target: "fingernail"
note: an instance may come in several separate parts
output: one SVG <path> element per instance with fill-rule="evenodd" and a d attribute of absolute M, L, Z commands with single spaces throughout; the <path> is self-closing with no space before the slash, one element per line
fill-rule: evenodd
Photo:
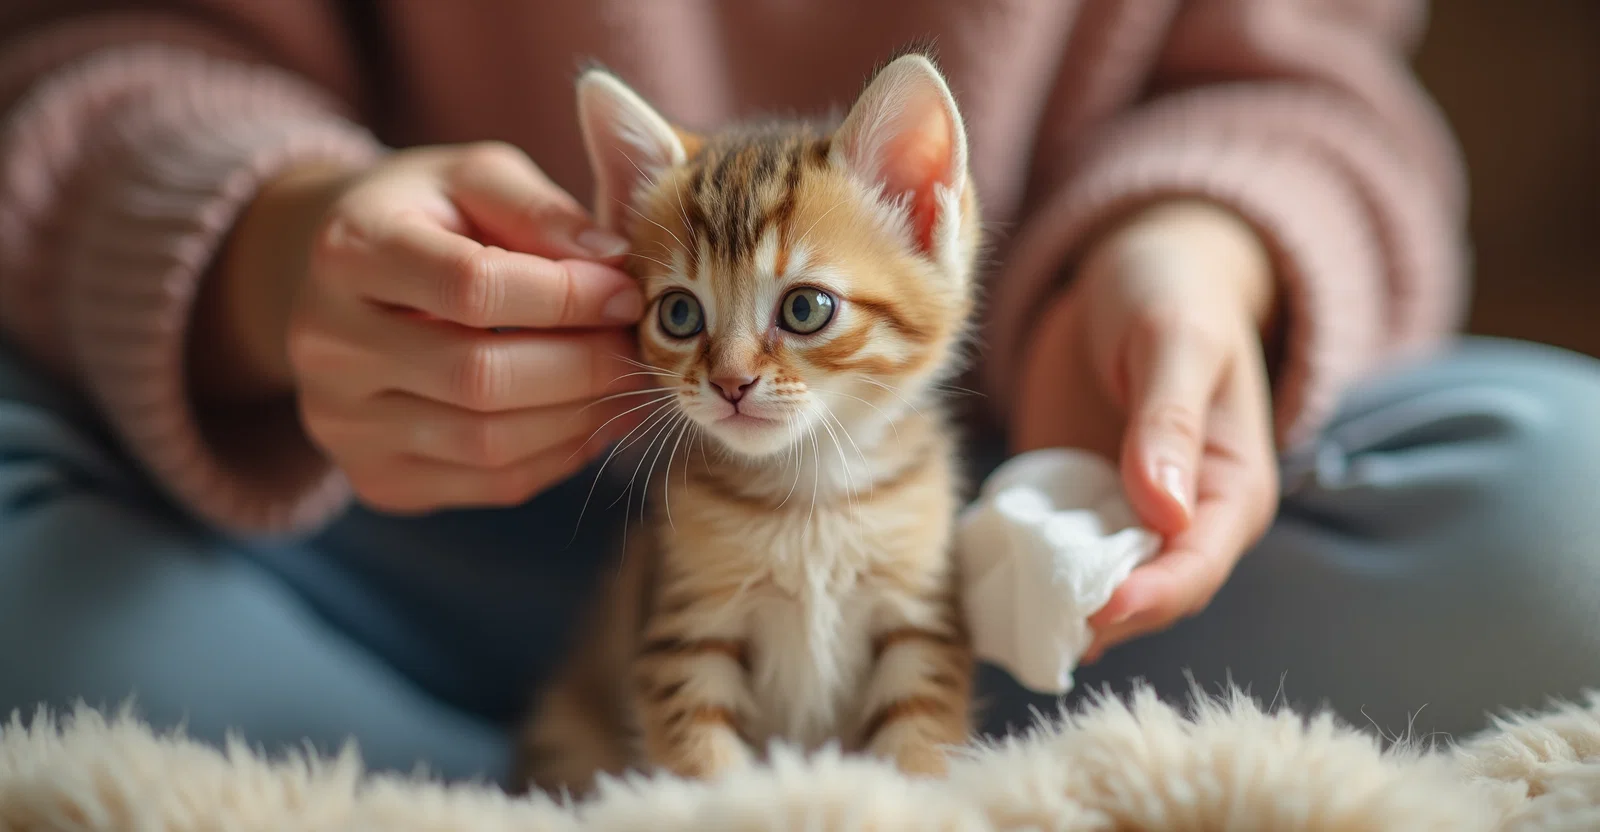
<path fill-rule="evenodd" d="M 637 289 L 631 287 L 617 293 L 608 300 L 602 309 L 602 313 L 608 320 L 618 323 L 632 323 L 637 321 L 643 312 L 643 302 L 640 293 Z"/>
<path fill-rule="evenodd" d="M 1182 471 L 1176 464 L 1164 463 L 1159 466 L 1157 472 L 1157 480 L 1162 489 L 1166 491 L 1179 505 L 1185 513 L 1190 512 L 1191 502 L 1187 489 L 1186 481 Z"/>
<path fill-rule="evenodd" d="M 626 239 L 616 234 L 599 229 L 589 229 L 580 233 L 577 237 L 578 244 L 597 256 L 603 258 L 610 258 L 620 256 L 628 252 L 630 245 Z"/>

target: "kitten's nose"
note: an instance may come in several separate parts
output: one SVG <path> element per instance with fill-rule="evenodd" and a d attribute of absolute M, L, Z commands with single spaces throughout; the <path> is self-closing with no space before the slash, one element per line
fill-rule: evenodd
<path fill-rule="evenodd" d="M 741 400 L 758 381 L 758 376 L 721 376 L 711 379 L 711 383 L 718 389 L 726 400 L 732 403 L 736 403 Z"/>

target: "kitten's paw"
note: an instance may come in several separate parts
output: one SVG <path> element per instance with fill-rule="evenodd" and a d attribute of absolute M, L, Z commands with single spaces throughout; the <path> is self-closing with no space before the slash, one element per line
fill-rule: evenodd
<path fill-rule="evenodd" d="M 706 780 L 714 779 L 728 772 L 747 767 L 753 763 L 754 755 L 749 746 L 732 730 L 705 731 L 675 749 L 674 759 L 665 761 L 665 768 L 682 777 Z"/>
<path fill-rule="evenodd" d="M 889 744 L 885 743 L 880 747 L 874 747 L 871 751 L 875 754 L 893 761 L 901 772 L 909 776 L 941 778 L 947 775 L 949 766 L 948 756 L 943 748 L 933 743 L 918 739 Z"/>

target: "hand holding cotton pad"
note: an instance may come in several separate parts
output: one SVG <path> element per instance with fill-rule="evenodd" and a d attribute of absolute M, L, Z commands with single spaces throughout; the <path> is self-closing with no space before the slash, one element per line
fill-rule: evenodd
<path fill-rule="evenodd" d="M 956 532 L 957 557 L 964 576 L 965 610 L 978 658 L 1006 670 L 1021 684 L 1037 692 L 1064 693 L 1071 690 L 1077 662 L 1094 638 L 1086 619 L 1104 605 L 1133 568 L 1158 552 L 1162 538 L 1141 525 L 1122 493 L 1118 472 L 1108 461 L 1087 452 L 1058 448 L 1025 452 L 1002 465 L 985 481 L 976 501 L 961 513 Z"/>

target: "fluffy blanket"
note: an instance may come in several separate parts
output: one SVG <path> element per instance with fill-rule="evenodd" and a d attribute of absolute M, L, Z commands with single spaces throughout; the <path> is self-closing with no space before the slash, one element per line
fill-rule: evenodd
<path fill-rule="evenodd" d="M 992 829 L 1075 830 L 1600 830 L 1600 698 L 1498 720 L 1487 733 L 1451 748 L 1382 747 L 1378 741 L 1331 718 L 1265 710 L 1243 695 L 1199 700 L 1181 711 L 1142 691 L 1127 700 L 1105 700 L 1045 722 L 1031 735 L 965 753 L 946 781 L 912 781 L 877 762 L 828 754 L 775 753 L 772 764 L 710 785 L 642 778 L 610 783 L 594 800 L 578 805 L 509 797 L 488 786 L 436 784 L 423 778 L 365 774 L 354 750 L 332 758 L 265 758 L 236 742 L 222 751 L 177 735 L 158 736 L 127 712 L 108 716 L 83 708 L 58 720 L 42 713 L 29 723 L 15 717 L 0 735 L 0 830 L 22 832 L 49 830 L 479 830 L 651 830 L 988 830 Z"/>

